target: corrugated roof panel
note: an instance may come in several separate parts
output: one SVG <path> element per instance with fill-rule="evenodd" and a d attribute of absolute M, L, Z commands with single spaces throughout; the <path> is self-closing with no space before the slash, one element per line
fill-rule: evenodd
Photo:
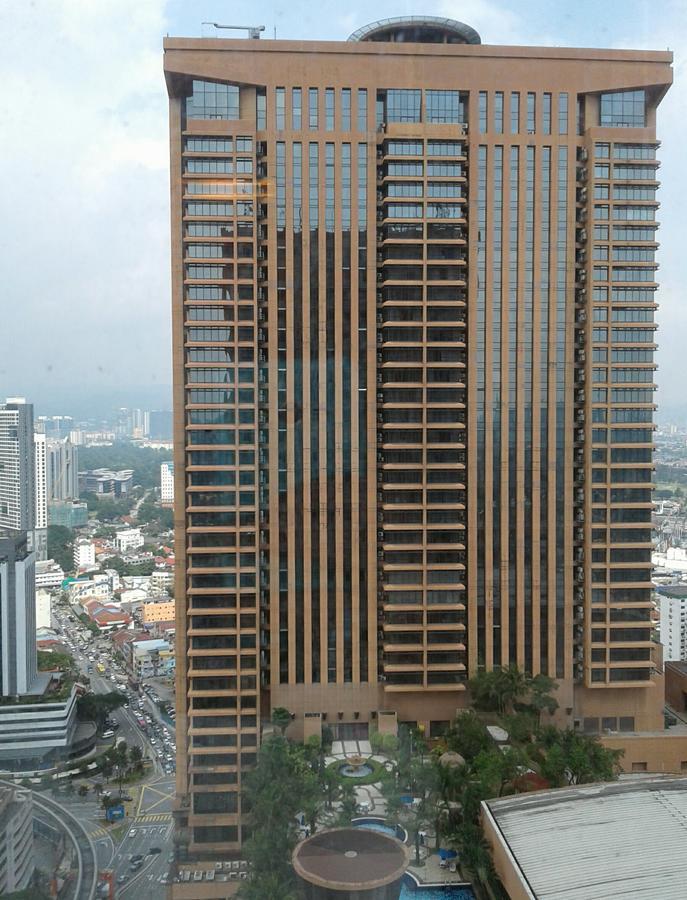
<path fill-rule="evenodd" d="M 654 778 L 527 794 L 486 802 L 489 810 L 523 875 L 538 900 L 606 900 L 629 897 L 640 900 L 685 900 L 687 893 L 687 779 Z"/>

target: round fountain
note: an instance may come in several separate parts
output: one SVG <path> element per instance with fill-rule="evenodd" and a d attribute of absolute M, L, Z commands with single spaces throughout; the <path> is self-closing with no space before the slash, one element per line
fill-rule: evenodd
<path fill-rule="evenodd" d="M 366 758 L 360 755 L 354 754 L 345 757 L 345 763 L 340 766 L 339 770 L 339 774 L 345 777 L 352 778 L 362 778 L 370 774 L 373 770 L 371 766 L 366 762 Z"/>

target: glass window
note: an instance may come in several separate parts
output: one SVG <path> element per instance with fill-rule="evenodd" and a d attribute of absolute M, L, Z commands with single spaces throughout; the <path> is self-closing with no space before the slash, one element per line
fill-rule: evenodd
<path fill-rule="evenodd" d="M 351 88 L 341 88 L 341 127 L 343 131 L 350 131 L 351 127 Z"/>
<path fill-rule="evenodd" d="M 385 121 L 392 122 L 421 122 L 421 91 L 412 89 L 408 90 L 400 89 L 391 89 L 386 92 L 385 115 Z"/>
<path fill-rule="evenodd" d="M 601 126 L 618 127 L 645 127 L 645 93 L 642 89 L 636 91 L 624 91 L 602 94 L 600 100 L 600 122 Z"/>
<path fill-rule="evenodd" d="M 335 90 L 332 88 L 326 88 L 325 93 L 325 127 L 327 131 L 334 131 L 335 111 Z"/>
<path fill-rule="evenodd" d="M 433 141 L 429 140 L 427 147 L 427 156 L 462 156 L 462 143 L 454 141 Z"/>
<path fill-rule="evenodd" d="M 520 101 L 520 96 L 519 92 L 511 92 L 510 103 L 510 133 L 515 134 L 519 133 Z"/>
<path fill-rule="evenodd" d="M 233 85 L 197 80 L 193 80 L 191 95 L 186 98 L 186 115 L 188 119 L 209 119 L 232 120 L 239 118 L 239 89 L 238 85 Z"/>
<path fill-rule="evenodd" d="M 302 126 L 302 90 L 299 86 L 292 89 L 292 130 L 300 130 Z"/>
<path fill-rule="evenodd" d="M 318 88 L 309 88 L 309 128 L 313 130 L 318 128 Z"/>
<path fill-rule="evenodd" d="M 368 104 L 367 101 L 367 90 L 363 88 L 357 90 L 357 112 L 358 130 L 364 133 L 367 129 Z"/>
<path fill-rule="evenodd" d="M 527 92 L 527 128 L 528 134 L 534 134 L 536 130 L 536 95 L 532 92 Z"/>
<path fill-rule="evenodd" d="M 463 109 L 459 92 L 454 90 L 427 90 L 425 94 L 426 110 L 425 120 L 431 123 L 458 123 L 463 121 Z"/>
<path fill-rule="evenodd" d="M 559 126 L 558 133 L 564 135 L 568 133 L 568 92 L 561 92 L 559 95 L 558 118 Z"/>
<path fill-rule="evenodd" d="M 552 98 L 552 93 L 544 93 L 543 96 L 542 122 L 544 134 L 551 134 L 551 120 Z"/>
<path fill-rule="evenodd" d="M 285 88 L 281 87 L 277 87 L 275 90 L 275 124 L 277 130 L 283 130 L 285 127 Z"/>
<path fill-rule="evenodd" d="M 488 115 L 488 95 L 486 91 L 479 91 L 479 107 L 478 111 L 479 115 L 479 129 L 480 133 L 486 133 L 487 129 Z"/>
<path fill-rule="evenodd" d="M 258 88 L 256 95 L 256 125 L 258 130 L 263 130 L 267 128 L 266 115 L 266 92 L 264 88 Z"/>
<path fill-rule="evenodd" d="M 499 134 L 503 133 L 504 98 L 504 93 L 501 91 L 496 91 L 494 97 L 494 127 L 495 133 Z"/>

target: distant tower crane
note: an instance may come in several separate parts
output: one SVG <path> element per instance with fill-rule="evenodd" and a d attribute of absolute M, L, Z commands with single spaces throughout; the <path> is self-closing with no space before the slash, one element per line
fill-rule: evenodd
<path fill-rule="evenodd" d="M 214 22 L 202 22 L 201 25 L 209 25 L 219 30 L 232 30 L 247 31 L 249 39 L 260 39 L 260 33 L 266 30 L 264 25 L 256 26 L 238 26 L 224 25 Z"/>

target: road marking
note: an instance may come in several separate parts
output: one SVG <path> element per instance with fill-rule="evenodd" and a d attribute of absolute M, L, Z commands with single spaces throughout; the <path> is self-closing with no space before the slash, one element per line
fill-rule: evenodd
<path fill-rule="evenodd" d="M 172 819 L 171 813 L 165 813 L 167 814 L 142 815 L 136 817 L 135 825 L 146 824 L 150 824 L 164 822 L 169 823 Z"/>

